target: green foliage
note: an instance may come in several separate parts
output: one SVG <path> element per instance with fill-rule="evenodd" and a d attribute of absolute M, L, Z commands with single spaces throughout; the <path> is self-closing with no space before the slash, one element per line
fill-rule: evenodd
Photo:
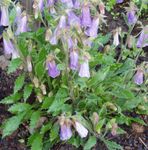
<path fill-rule="evenodd" d="M 84 150 L 90 150 L 94 145 L 95 147 L 95 145 L 97 141 L 96 142 L 96 137 L 90 136 L 84 147 Z"/>

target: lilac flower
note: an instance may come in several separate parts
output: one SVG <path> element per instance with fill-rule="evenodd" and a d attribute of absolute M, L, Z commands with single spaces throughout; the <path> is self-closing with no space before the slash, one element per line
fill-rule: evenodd
<path fill-rule="evenodd" d="M 76 25 L 80 26 L 80 22 L 81 22 L 79 17 L 77 16 L 76 15 L 73 11 L 68 11 L 68 24 L 71 26 Z"/>
<path fill-rule="evenodd" d="M 47 6 L 50 7 L 54 5 L 55 1 L 53 0 L 47 0 Z"/>
<path fill-rule="evenodd" d="M 83 5 L 82 10 L 82 22 L 81 22 L 83 27 L 90 27 L 91 25 L 91 18 L 90 9 L 88 4 L 84 4 L 86 5 Z"/>
<path fill-rule="evenodd" d="M 3 41 L 4 51 L 5 55 L 12 55 L 12 59 L 18 58 L 19 56 L 18 52 L 14 47 L 12 43 L 9 39 L 5 39 L 5 37 L 3 37 Z"/>
<path fill-rule="evenodd" d="M 135 15 L 135 11 L 130 11 L 128 12 L 127 13 L 128 23 L 130 24 L 134 24 L 137 20 L 136 16 Z"/>
<path fill-rule="evenodd" d="M 85 77 L 89 78 L 90 77 L 89 66 L 89 60 L 87 56 L 84 56 L 83 62 L 84 63 L 80 64 L 79 75 L 81 77 Z"/>
<path fill-rule="evenodd" d="M 72 0 L 61 0 L 61 2 L 66 4 L 68 8 L 72 8 L 73 7 L 73 3 Z"/>
<path fill-rule="evenodd" d="M 140 48 L 148 46 L 148 26 L 144 27 L 144 28 L 141 33 L 138 39 L 137 43 L 137 47 Z"/>
<path fill-rule="evenodd" d="M 90 28 L 88 28 L 88 29 L 85 33 L 86 35 L 92 37 L 96 38 L 97 36 L 99 24 L 99 18 L 94 18 L 92 22 L 92 24 Z"/>
<path fill-rule="evenodd" d="M 48 75 L 53 78 L 55 78 L 60 75 L 60 71 L 58 69 L 56 64 L 54 60 L 50 60 L 46 62 L 48 63 L 46 64 L 48 68 Z"/>
<path fill-rule="evenodd" d="M 16 10 L 16 16 L 15 21 L 17 25 L 20 23 L 22 10 L 21 11 L 21 6 L 18 4 L 17 3 Z"/>
<path fill-rule="evenodd" d="M 59 33 L 58 29 L 59 31 L 58 26 L 54 31 L 54 32 L 50 40 L 50 44 L 55 45 L 57 44 L 58 40 L 58 31 Z"/>
<path fill-rule="evenodd" d="M 144 75 L 142 70 L 140 69 L 138 69 L 134 77 L 134 82 L 138 85 L 139 85 L 143 84 L 144 80 Z"/>
<path fill-rule="evenodd" d="M 70 53 L 70 69 L 74 70 L 78 70 L 79 57 L 78 52 L 77 50 L 71 50 Z"/>
<path fill-rule="evenodd" d="M 78 0 L 73 0 L 74 7 L 75 9 L 79 9 L 80 7 L 80 1 Z"/>
<path fill-rule="evenodd" d="M 72 38 L 70 36 L 68 39 L 68 49 L 72 49 L 73 47 L 73 43 L 74 45 Z"/>
<path fill-rule="evenodd" d="M 76 131 L 77 131 L 81 138 L 85 138 L 88 134 L 88 131 L 83 125 L 76 121 L 75 124 Z"/>
<path fill-rule="evenodd" d="M 124 0 L 116 0 L 116 3 L 123 3 Z"/>
<path fill-rule="evenodd" d="M 63 141 L 67 140 L 71 138 L 72 134 L 71 126 L 65 123 L 61 125 L 60 130 L 60 139 Z"/>
<path fill-rule="evenodd" d="M 14 34 L 19 35 L 20 33 L 27 32 L 28 28 L 27 23 L 27 16 L 25 13 L 21 18 L 21 20 L 17 23 L 19 23 L 17 27 L 16 33 Z"/>
<path fill-rule="evenodd" d="M 43 10 L 44 4 L 44 0 L 39 0 L 38 3 L 38 7 L 41 13 Z"/>
<path fill-rule="evenodd" d="M 66 27 L 66 17 L 65 16 L 61 16 L 58 26 L 61 30 L 62 29 Z"/>
<path fill-rule="evenodd" d="M 9 26 L 9 18 L 8 11 L 8 7 L 4 6 L 1 6 L 1 11 L 0 24 L 2 26 Z"/>

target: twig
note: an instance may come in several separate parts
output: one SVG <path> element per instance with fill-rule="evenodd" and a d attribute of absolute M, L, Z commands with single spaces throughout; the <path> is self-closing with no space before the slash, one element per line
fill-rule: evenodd
<path fill-rule="evenodd" d="M 139 138 L 140 142 L 146 147 L 147 150 L 148 148 L 148 147 L 140 137 Z"/>

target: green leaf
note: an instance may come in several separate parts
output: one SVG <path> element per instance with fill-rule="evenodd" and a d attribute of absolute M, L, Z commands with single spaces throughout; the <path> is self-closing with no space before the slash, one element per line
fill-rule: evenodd
<path fill-rule="evenodd" d="M 53 95 L 52 97 L 46 97 L 44 100 L 41 108 L 44 109 L 48 109 L 50 107 L 54 100 L 54 99 Z"/>
<path fill-rule="evenodd" d="M 123 150 L 122 146 L 121 146 L 115 142 L 107 140 L 104 141 L 104 142 L 108 149 L 109 150 Z"/>
<path fill-rule="evenodd" d="M 90 150 L 96 143 L 97 142 L 96 137 L 92 136 L 90 136 L 84 147 L 84 150 Z"/>
<path fill-rule="evenodd" d="M 36 128 L 36 125 L 39 119 L 40 119 L 41 113 L 40 111 L 37 111 L 33 112 L 33 113 L 30 119 L 30 127 L 31 131 L 34 131 L 32 130 Z"/>
<path fill-rule="evenodd" d="M 52 129 L 50 133 L 50 140 L 51 142 L 58 138 L 59 136 L 59 132 L 58 134 L 59 130 L 59 125 L 55 123 L 52 127 Z"/>
<path fill-rule="evenodd" d="M 38 134 L 35 135 L 37 136 L 35 136 L 31 145 L 31 150 L 42 150 L 43 145 L 42 140 L 42 135 Z"/>
<path fill-rule="evenodd" d="M 96 130 L 99 135 L 101 132 L 101 130 L 105 122 L 105 119 L 101 120 L 99 120 L 99 122 L 96 126 Z"/>
<path fill-rule="evenodd" d="M 12 104 L 20 100 L 22 96 L 22 94 L 18 93 L 14 93 L 16 94 L 13 94 L 5 98 L 0 101 L 1 104 Z"/>
<path fill-rule="evenodd" d="M 9 112 L 14 113 L 28 112 L 28 110 L 29 110 L 33 107 L 31 105 L 24 103 L 19 103 L 12 105 L 8 110 Z"/>
<path fill-rule="evenodd" d="M 23 87 L 25 78 L 24 75 L 22 75 L 20 76 L 16 79 L 14 89 L 14 93 L 18 92 L 22 87 Z"/>
<path fill-rule="evenodd" d="M 11 60 L 11 61 L 8 67 L 8 74 L 15 72 L 20 66 L 22 64 L 22 60 L 19 58 L 18 58 Z"/>
<path fill-rule="evenodd" d="M 44 135 L 46 132 L 50 130 L 52 126 L 51 122 L 46 123 L 48 124 L 42 126 L 40 133 L 40 134 Z"/>
<path fill-rule="evenodd" d="M 23 113 L 20 114 L 16 116 L 14 116 L 10 118 L 4 123 L 3 130 L 3 138 L 7 136 L 12 134 L 19 126 L 20 125 L 23 118 L 25 114 Z"/>
<path fill-rule="evenodd" d="M 32 92 L 33 86 L 31 84 L 27 84 L 24 89 L 23 98 L 24 96 L 24 98 L 25 103 L 27 99 L 28 99 Z"/>
<path fill-rule="evenodd" d="M 43 61 L 38 62 L 35 66 L 35 72 L 37 77 L 41 79 L 43 78 L 45 72 L 45 68 L 43 64 Z"/>

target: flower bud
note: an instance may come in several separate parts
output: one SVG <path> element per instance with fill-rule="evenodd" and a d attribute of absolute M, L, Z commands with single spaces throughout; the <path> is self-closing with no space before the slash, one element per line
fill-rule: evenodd
<path fill-rule="evenodd" d="M 52 33 L 51 29 L 47 29 L 49 30 L 46 30 L 45 37 L 45 41 L 50 41 L 52 34 Z"/>
<path fill-rule="evenodd" d="M 28 72 L 32 72 L 32 68 L 31 57 L 29 56 L 27 56 L 27 66 Z"/>
<path fill-rule="evenodd" d="M 103 2 L 101 1 L 99 4 L 99 9 L 101 14 L 104 15 L 105 13 L 105 6 Z"/>
<path fill-rule="evenodd" d="M 134 77 L 134 82 L 138 85 L 139 85 L 143 84 L 144 80 L 144 74 L 142 69 L 138 68 L 138 69 Z"/>
<path fill-rule="evenodd" d="M 116 28 L 113 32 L 113 45 L 118 46 L 119 44 L 119 35 L 121 32 L 121 28 Z"/>
<path fill-rule="evenodd" d="M 37 77 L 34 77 L 33 80 L 33 82 L 36 88 L 40 87 L 39 86 L 39 81 Z"/>
<path fill-rule="evenodd" d="M 8 8 L 7 6 L 2 6 L 0 7 L 1 9 L 1 13 L 0 22 L 0 26 L 9 26 L 9 21 Z"/>
<path fill-rule="evenodd" d="M 44 96 L 45 95 L 47 94 L 46 90 L 46 86 L 43 84 L 42 83 L 40 87 Z"/>
<path fill-rule="evenodd" d="M 96 125 L 97 125 L 99 121 L 99 117 L 97 113 L 95 112 L 94 111 L 92 118 L 93 124 Z"/>
<path fill-rule="evenodd" d="M 39 95 L 38 93 L 37 98 L 40 103 L 42 103 L 43 99 L 43 97 L 40 93 Z"/>

